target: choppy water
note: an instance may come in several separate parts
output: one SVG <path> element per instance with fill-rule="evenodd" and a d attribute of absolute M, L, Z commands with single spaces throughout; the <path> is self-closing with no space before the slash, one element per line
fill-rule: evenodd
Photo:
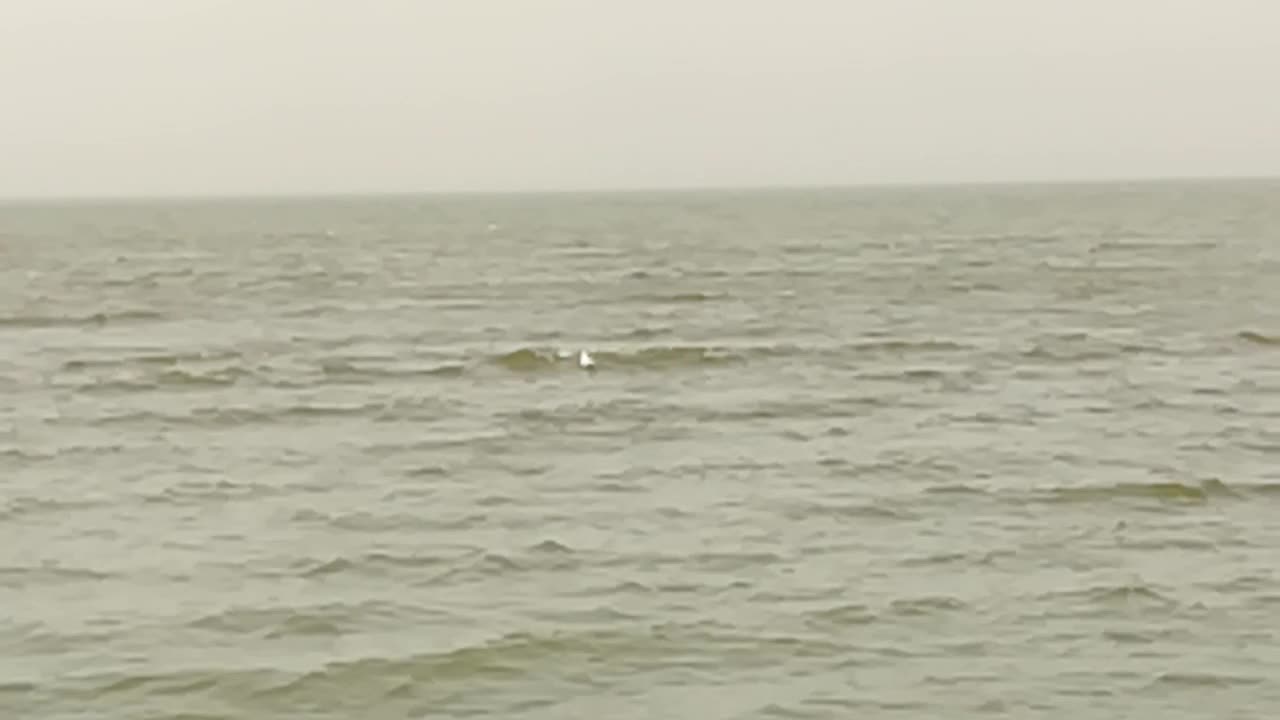
<path fill-rule="evenodd" d="M 1280 183 L 1123 186 L 18 206 L 0 208 L 0 710 L 5 718 L 638 718 L 1276 718 L 1280 703 Z M 599 371 L 588 375 L 559 353 L 593 350 Z"/>

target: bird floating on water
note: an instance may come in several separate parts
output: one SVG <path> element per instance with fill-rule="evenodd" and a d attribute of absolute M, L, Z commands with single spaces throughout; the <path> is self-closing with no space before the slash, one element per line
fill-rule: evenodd
<path fill-rule="evenodd" d="M 593 371 L 595 370 L 595 362 L 591 355 L 585 350 L 580 350 L 577 359 L 579 367 L 586 370 Z"/>

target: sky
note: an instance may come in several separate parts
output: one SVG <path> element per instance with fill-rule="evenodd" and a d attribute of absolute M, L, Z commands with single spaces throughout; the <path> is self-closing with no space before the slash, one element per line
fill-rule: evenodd
<path fill-rule="evenodd" d="M 1267 0 L 363 0 L 0 0 L 0 197 L 495 191 L 1058 180 L 1280 175 L 1280 3 Z"/>

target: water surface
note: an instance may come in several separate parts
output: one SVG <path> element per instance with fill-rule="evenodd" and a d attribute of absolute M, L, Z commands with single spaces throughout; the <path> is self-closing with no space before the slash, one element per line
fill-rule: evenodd
<path fill-rule="evenodd" d="M 1272 718 L 1280 703 L 1280 183 L 1165 184 L 714 193 L 75 203 L 0 207 L 0 648 L 0 711 L 13 718 L 647 718 Z M 564 354 L 593 351 L 599 371 L 585 374 Z"/>

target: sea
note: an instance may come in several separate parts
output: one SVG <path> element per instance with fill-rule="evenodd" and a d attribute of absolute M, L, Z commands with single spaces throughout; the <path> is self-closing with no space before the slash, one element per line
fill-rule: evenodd
<path fill-rule="evenodd" d="M 0 207 L 0 711 L 7 720 L 685 719 L 1005 718 L 1270 720 L 1280 716 L 1280 180 L 864 188 L 9 202 Z"/>

